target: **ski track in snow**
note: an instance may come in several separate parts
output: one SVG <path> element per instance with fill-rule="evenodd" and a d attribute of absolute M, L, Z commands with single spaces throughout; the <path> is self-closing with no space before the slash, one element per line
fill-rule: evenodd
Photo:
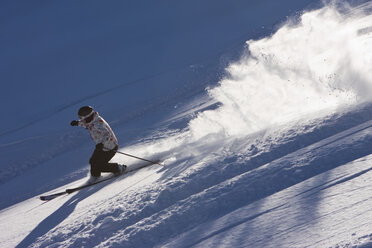
<path fill-rule="evenodd" d="M 370 194 L 372 189 L 368 182 L 371 175 L 371 156 L 358 160 L 321 174 L 280 192 L 241 208 L 215 220 L 201 225 L 169 243 L 165 247 L 199 247 L 228 246 L 239 247 L 239 243 L 249 247 L 325 247 L 338 242 L 340 236 L 345 237 L 351 240 L 354 236 L 364 237 L 370 235 L 371 217 L 367 212 L 372 210 L 370 205 L 372 198 Z M 353 201 L 347 201 L 352 197 Z M 359 196 L 351 196 L 356 194 Z M 184 244 L 179 246 L 176 244 Z"/>
<path fill-rule="evenodd" d="M 232 244 L 250 244 L 254 247 L 278 247 L 276 242 L 281 242 L 280 247 L 302 247 L 304 240 L 309 240 L 308 247 L 314 247 L 337 244 L 340 237 L 358 238 L 368 235 L 370 218 L 367 211 L 372 199 L 366 190 L 371 189 L 368 179 L 371 175 L 372 166 L 366 149 L 372 144 L 372 121 L 367 121 L 349 128 L 342 127 L 345 122 L 336 122 L 343 117 L 337 115 L 329 119 L 330 127 L 325 123 L 313 122 L 314 128 L 309 128 L 308 135 L 302 136 L 297 133 L 303 131 L 304 124 L 293 129 L 281 129 L 262 134 L 261 147 L 257 144 L 254 149 L 259 158 L 247 158 L 238 156 L 228 149 L 236 151 L 236 147 L 248 147 L 253 142 L 248 137 L 220 147 L 221 156 L 217 156 L 189 158 L 183 162 L 162 167 L 150 168 L 123 179 L 42 204 L 37 199 L 22 203 L 2 212 L 7 213 L 5 219 L 0 223 L 9 223 L 8 217 L 17 225 L 32 217 L 34 211 L 44 213 L 39 219 L 39 223 L 18 246 L 22 248 L 32 243 L 32 247 L 66 246 L 131 247 L 135 246 L 150 247 L 162 243 L 159 247 L 188 247 L 193 245 L 197 247 L 222 246 Z M 319 130 L 331 128 L 336 129 L 344 129 L 329 137 L 319 138 Z M 292 152 L 277 158 L 271 158 L 276 150 L 280 155 L 282 146 L 292 147 Z M 330 229 L 334 220 L 336 226 L 350 223 L 344 228 L 339 228 L 340 233 L 323 232 Z M 350 206 L 341 203 L 353 194 L 362 194 L 349 202 Z M 309 145 L 299 149 L 297 145 L 290 146 L 289 143 L 297 144 L 307 140 Z M 255 235 L 246 237 L 242 234 L 237 234 L 244 231 L 254 230 Z M 359 121 L 357 117 L 363 118 L 364 111 L 348 117 Z M 276 140 L 277 146 L 266 147 L 269 143 L 265 139 Z M 32 209 L 20 215 L 17 206 L 24 212 L 23 204 Z M 330 204 L 330 208 L 319 206 L 322 204 Z M 180 167 L 188 167 L 179 174 Z M 251 159 L 255 161 L 255 166 L 249 163 Z M 259 135 L 255 135 L 253 139 L 258 140 Z M 346 217 L 341 214 L 348 210 Z M 355 162 L 347 161 L 362 158 Z M 20 217 L 14 216 L 13 211 Z M 303 236 L 296 238 L 299 233 Z"/>

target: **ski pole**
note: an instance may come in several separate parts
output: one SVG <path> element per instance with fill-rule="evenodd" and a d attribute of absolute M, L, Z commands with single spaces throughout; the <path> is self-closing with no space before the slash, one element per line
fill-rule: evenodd
<path fill-rule="evenodd" d="M 118 153 L 134 158 L 148 162 L 155 164 L 157 164 L 162 165 L 158 162 L 160 161 L 153 161 L 142 158 L 132 155 L 118 151 L 115 151 Z"/>

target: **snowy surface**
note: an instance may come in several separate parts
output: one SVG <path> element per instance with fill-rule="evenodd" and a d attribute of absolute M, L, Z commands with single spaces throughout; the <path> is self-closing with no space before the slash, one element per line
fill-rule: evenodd
<path fill-rule="evenodd" d="M 0 11 L 1 27 L 5 35 L 0 41 L 1 47 L 7 47 L 1 59 L 3 81 L 1 114 L 8 119 L 2 122 L 0 137 L 0 247 L 372 247 L 372 68 L 372 2 L 366 1 L 337 1 L 323 5 L 314 1 L 262 1 L 185 1 L 181 3 L 172 1 L 100 2 L 42 2 L 36 3 L 6 1 Z M 164 166 L 154 165 L 48 202 L 40 202 L 39 195 L 59 192 L 86 182 L 89 171 L 88 161 L 93 147 L 85 130 L 69 127 L 69 122 L 76 117 L 76 110 L 83 104 L 93 105 L 112 126 L 119 139 L 120 151 L 149 159 L 162 159 Z M 112 160 L 134 166 L 141 165 L 140 161 L 117 154 Z"/>

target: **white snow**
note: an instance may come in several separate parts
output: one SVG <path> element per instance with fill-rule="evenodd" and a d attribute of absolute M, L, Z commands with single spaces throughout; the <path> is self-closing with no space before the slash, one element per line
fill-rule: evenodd
<path fill-rule="evenodd" d="M 1 123 L 0 145 L 0 247 L 372 247 L 372 111 L 371 94 L 372 84 L 371 1 L 330 2 L 322 6 L 318 2 L 289 0 L 280 1 L 190 1 L 184 2 L 164 1 L 108 2 L 91 1 L 89 6 L 80 2 L 52 2 L 35 4 L 7 1 L 0 13 L 2 30 L 7 34 L 0 44 L 8 49 L 0 60 L 7 67 L 0 70 L 8 84 L 2 90 L 1 114 L 10 119 Z M 162 159 L 164 166 L 154 165 L 47 202 L 39 201 L 39 195 L 58 192 L 85 182 L 89 173 L 88 161 L 93 147 L 86 131 L 68 126 L 80 105 L 92 104 L 112 126 L 119 139 L 120 151 L 149 159 Z M 112 160 L 132 166 L 141 165 L 141 161 L 118 154 Z"/>

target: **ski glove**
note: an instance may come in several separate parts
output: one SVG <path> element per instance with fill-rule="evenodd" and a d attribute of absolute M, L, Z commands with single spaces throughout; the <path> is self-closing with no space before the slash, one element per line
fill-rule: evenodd
<path fill-rule="evenodd" d="M 70 125 L 73 126 L 78 126 L 78 124 L 79 122 L 75 120 L 71 121 Z"/>
<path fill-rule="evenodd" d="M 105 146 L 101 143 L 100 143 L 96 144 L 95 150 L 96 149 L 97 150 L 101 150 L 102 151 L 104 147 Z"/>

